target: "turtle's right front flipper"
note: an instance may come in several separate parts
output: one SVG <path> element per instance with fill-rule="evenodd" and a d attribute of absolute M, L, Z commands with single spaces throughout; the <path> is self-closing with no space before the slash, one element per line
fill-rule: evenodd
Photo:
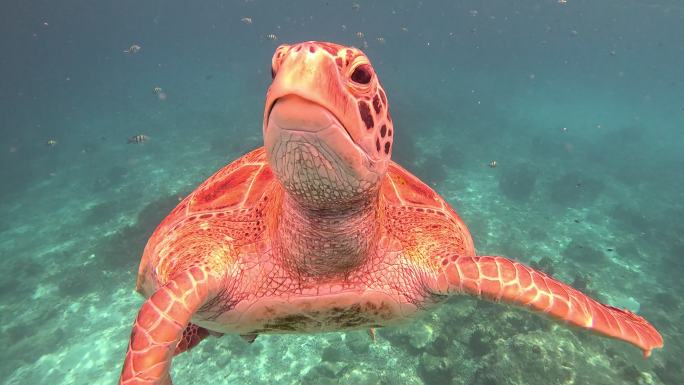
<path fill-rule="evenodd" d="M 463 257 L 454 255 L 441 258 L 439 275 L 433 283 L 435 292 L 444 293 L 465 293 L 497 301 L 502 301 L 524 306 L 578 327 L 584 328 L 603 335 L 630 343 L 642 349 L 644 356 L 648 358 L 653 348 L 661 348 L 663 344 L 662 336 L 648 321 L 629 311 L 602 304 L 585 295 L 579 291 L 545 274 L 517 262 L 498 256 Z"/>
<path fill-rule="evenodd" d="M 208 300 L 211 287 L 215 285 L 214 280 L 206 271 L 198 267 L 194 267 L 178 274 L 165 285 L 160 288 L 143 304 L 134 323 L 126 356 L 119 382 L 120 385 L 171 385 L 171 380 L 169 372 L 173 355 L 183 336 L 193 314 Z"/>

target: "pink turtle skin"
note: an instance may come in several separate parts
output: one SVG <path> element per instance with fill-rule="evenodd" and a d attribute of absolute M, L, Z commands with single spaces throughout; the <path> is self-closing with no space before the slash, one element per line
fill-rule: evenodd
<path fill-rule="evenodd" d="M 497 256 L 476 256 L 473 241 L 463 221 L 436 192 L 390 159 L 394 131 L 386 95 L 367 57 L 359 49 L 322 42 L 278 46 L 272 60 L 273 82 L 267 93 L 263 124 L 264 146 L 249 153 L 215 173 L 186 198 L 160 224 L 148 242 L 141 261 L 136 289 L 147 298 L 135 320 L 119 384 L 172 384 L 169 372 L 173 355 L 189 349 L 209 334 L 236 333 L 251 341 L 260 333 L 304 333 L 382 327 L 406 320 L 452 294 L 463 294 L 520 305 L 571 325 L 631 343 L 648 356 L 653 349 L 663 347 L 662 336 L 646 320 L 628 311 L 601 304 L 567 285 L 515 261 Z"/>

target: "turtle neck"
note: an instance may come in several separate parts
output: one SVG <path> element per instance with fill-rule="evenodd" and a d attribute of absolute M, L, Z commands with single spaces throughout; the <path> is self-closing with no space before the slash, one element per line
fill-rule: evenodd
<path fill-rule="evenodd" d="M 374 247 L 378 228 L 378 200 L 379 194 L 377 190 L 351 202 L 332 204 L 328 207 L 303 205 L 284 191 L 275 226 L 276 235 L 274 245 L 274 250 L 288 270 L 303 276 L 326 277 L 341 275 L 363 264 L 370 251 Z"/>

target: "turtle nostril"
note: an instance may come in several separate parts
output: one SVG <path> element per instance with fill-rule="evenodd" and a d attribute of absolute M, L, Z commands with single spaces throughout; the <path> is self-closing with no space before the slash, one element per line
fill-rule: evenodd
<path fill-rule="evenodd" d="M 276 74 L 276 73 L 273 67 L 271 67 L 271 73 L 272 79 L 274 79 Z"/>

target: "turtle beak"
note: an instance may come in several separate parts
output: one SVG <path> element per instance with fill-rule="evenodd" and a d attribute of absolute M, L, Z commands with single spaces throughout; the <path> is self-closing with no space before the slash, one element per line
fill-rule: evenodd
<path fill-rule="evenodd" d="M 270 114 L 267 118 L 265 136 L 269 136 L 274 126 L 283 130 L 308 132 L 313 133 L 318 132 L 334 124 L 341 125 L 332 112 L 316 103 L 293 94 L 276 99 L 270 110 Z"/>
<path fill-rule="evenodd" d="M 310 109 L 316 104 L 326 110 L 339 122 L 341 127 L 345 128 L 354 122 L 346 122 L 343 114 L 337 112 L 353 108 L 346 96 L 340 94 L 341 85 L 337 68 L 333 60 L 320 50 L 309 49 L 315 46 L 313 42 L 307 42 L 291 47 L 278 66 L 272 83 L 268 91 L 264 110 L 263 133 L 266 137 L 271 115 L 277 103 L 281 103 L 287 99 L 290 106 L 296 105 Z M 290 104 L 292 95 L 307 102 Z M 297 115 L 295 110 L 291 116 Z M 304 115 L 300 110 L 299 115 Z"/>

